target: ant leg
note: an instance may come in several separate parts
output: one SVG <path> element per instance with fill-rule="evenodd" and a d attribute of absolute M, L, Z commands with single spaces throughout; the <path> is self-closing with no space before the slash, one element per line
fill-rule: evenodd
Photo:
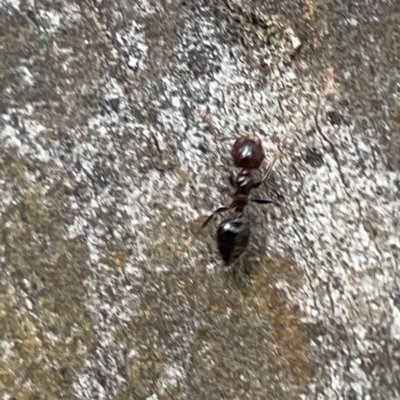
<path fill-rule="evenodd" d="M 212 220 L 214 216 L 222 212 L 224 212 L 230 209 L 232 207 L 221 207 L 216 210 L 204 221 L 202 225 L 197 232 L 180 246 L 179 250 L 181 251 L 185 251 L 193 242 L 199 235 L 203 229 Z"/>
<path fill-rule="evenodd" d="M 273 200 L 265 199 L 250 199 L 250 201 L 260 204 L 273 204 L 280 207 L 281 205 L 280 203 Z"/>
<path fill-rule="evenodd" d="M 260 186 L 270 175 L 275 164 L 281 156 L 283 154 L 280 152 L 278 152 L 275 156 L 274 158 L 267 167 L 266 171 L 262 179 L 258 182 L 254 184 L 254 188 L 256 188 Z"/>
<path fill-rule="evenodd" d="M 234 175 L 232 171 L 231 170 L 229 177 L 229 181 L 232 187 L 236 186 L 235 185 L 234 180 Z"/>

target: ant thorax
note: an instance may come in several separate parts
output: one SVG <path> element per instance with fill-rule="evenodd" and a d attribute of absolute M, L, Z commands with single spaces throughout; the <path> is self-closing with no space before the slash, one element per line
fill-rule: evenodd
<path fill-rule="evenodd" d="M 251 174 L 251 170 L 248 170 L 244 169 L 238 173 L 236 180 L 237 191 L 241 194 L 248 195 L 255 185 L 255 182 Z"/>

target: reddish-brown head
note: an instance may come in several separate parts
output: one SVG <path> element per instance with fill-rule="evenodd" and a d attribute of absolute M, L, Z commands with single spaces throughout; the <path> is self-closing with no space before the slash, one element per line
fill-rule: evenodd
<path fill-rule="evenodd" d="M 234 164 L 238 167 L 246 169 L 258 169 L 260 166 L 264 158 L 264 153 L 261 140 L 257 137 L 240 136 L 235 142 L 232 149 L 232 155 L 234 162 Z"/>

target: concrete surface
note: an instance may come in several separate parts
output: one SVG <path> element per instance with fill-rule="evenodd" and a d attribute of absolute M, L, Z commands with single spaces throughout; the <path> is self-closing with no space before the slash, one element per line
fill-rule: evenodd
<path fill-rule="evenodd" d="M 0 5 L 0 200 L 0 399 L 148 399 L 400 399 L 400 372 L 399 195 L 400 187 L 400 4 L 398 0 L 349 2 L 343 1 L 160 0 L 90 1 L 1 0 Z M 228 174 L 233 169 L 229 142 L 215 141 L 209 121 L 226 137 L 253 134 L 262 137 L 268 161 L 281 148 L 285 151 L 267 186 L 259 189 L 256 197 L 271 197 L 283 203 L 282 207 L 250 205 L 246 215 L 252 226 L 251 246 L 231 269 L 224 269 L 215 247 L 216 219 L 184 254 L 177 249 L 214 209 L 229 202 Z"/>

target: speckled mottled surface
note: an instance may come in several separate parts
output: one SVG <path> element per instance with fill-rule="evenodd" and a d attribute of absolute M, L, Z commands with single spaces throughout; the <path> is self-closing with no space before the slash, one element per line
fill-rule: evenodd
<path fill-rule="evenodd" d="M 0 5 L 0 227 L 0 399 L 148 399 L 396 399 L 400 397 L 400 232 L 400 6 L 397 0 L 347 5 L 338 2 L 230 0 L 179 2 L 174 0 L 66 2 L 1 0 Z M 263 139 L 267 159 L 271 159 L 283 142 L 284 153 L 267 187 L 260 188 L 257 197 L 271 197 L 283 203 L 282 209 L 252 205 L 246 215 L 252 227 L 251 244 L 232 271 L 225 271 L 214 244 L 217 219 L 184 254 L 177 249 L 214 209 L 229 202 L 230 142 L 216 142 L 206 122 L 207 117 L 223 135 L 255 134 Z"/>

